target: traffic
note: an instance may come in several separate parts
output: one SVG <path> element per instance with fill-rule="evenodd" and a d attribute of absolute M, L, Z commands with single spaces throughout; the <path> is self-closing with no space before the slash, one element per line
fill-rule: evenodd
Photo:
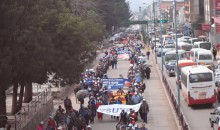
<path fill-rule="evenodd" d="M 220 92 L 218 86 L 219 88 L 219 76 L 220 72 L 218 68 L 218 64 L 216 60 L 217 49 L 211 43 L 206 40 L 208 39 L 193 37 L 185 36 L 179 32 L 177 35 L 177 40 L 176 38 L 176 34 L 169 32 L 168 34 L 162 35 L 160 39 L 161 46 L 157 43 L 156 47 L 152 41 L 150 45 L 157 57 L 158 65 L 163 70 L 163 74 L 166 78 L 170 87 L 173 91 L 176 98 L 178 98 L 178 89 L 180 89 L 180 103 L 181 109 L 186 117 L 186 119 L 189 124 L 190 129 L 195 130 L 209 130 L 218 128 L 219 124 L 218 118 L 220 113 L 214 112 L 215 108 L 219 110 L 218 106 Z M 174 46 L 170 48 L 166 48 L 167 45 Z M 160 36 L 159 34 L 153 37 L 159 38 Z M 217 117 L 214 120 L 213 117 Z M 178 62 L 176 61 L 178 57 Z"/>

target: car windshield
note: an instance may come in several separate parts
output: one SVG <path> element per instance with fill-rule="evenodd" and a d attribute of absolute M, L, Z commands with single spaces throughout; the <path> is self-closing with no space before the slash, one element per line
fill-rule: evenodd
<path fill-rule="evenodd" d="M 190 83 L 203 82 L 212 81 L 212 74 L 210 73 L 198 73 L 196 74 L 191 74 L 189 75 L 189 79 Z"/>
<path fill-rule="evenodd" d="M 207 50 L 211 50 L 211 43 L 207 43 L 209 42 L 205 43 L 202 43 L 200 44 L 200 48 L 207 49 Z"/>
<path fill-rule="evenodd" d="M 212 60 L 212 55 L 207 55 L 209 54 L 205 55 L 199 55 L 199 60 Z"/>
<path fill-rule="evenodd" d="M 168 61 L 172 60 L 176 60 L 176 54 L 166 54 L 165 56 L 165 60 Z"/>
<path fill-rule="evenodd" d="M 186 51 L 190 51 L 192 49 L 192 45 L 182 45 L 182 49 Z"/>

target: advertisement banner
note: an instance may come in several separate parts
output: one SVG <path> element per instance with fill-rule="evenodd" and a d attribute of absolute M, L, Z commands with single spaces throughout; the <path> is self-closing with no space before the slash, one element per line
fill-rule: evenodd
<path fill-rule="evenodd" d="M 130 82 L 129 79 L 117 78 L 110 78 L 108 79 L 102 79 L 103 86 L 107 88 L 109 90 L 113 90 L 117 89 L 122 88 L 128 83 L 126 82 Z"/>
<path fill-rule="evenodd" d="M 138 112 L 140 108 L 141 104 L 140 102 L 139 104 L 133 105 L 116 104 L 107 105 L 103 105 L 99 106 L 98 110 L 97 108 L 97 112 L 98 112 L 109 115 L 116 116 L 120 116 L 121 111 L 124 110 L 125 110 L 125 112 L 129 113 L 130 111 L 130 109 L 132 109 L 136 112 Z"/>

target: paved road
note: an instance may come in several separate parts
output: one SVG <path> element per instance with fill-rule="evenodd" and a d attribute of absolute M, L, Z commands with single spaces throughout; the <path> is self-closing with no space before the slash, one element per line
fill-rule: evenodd
<path fill-rule="evenodd" d="M 184 99 L 181 92 L 181 98 L 180 96 L 181 102 L 181 108 L 185 116 L 190 127 L 190 130 L 212 130 L 212 128 L 210 126 L 209 120 L 210 112 L 212 112 L 216 106 L 219 106 L 219 104 L 214 104 L 213 106 L 205 105 L 199 105 L 191 107 L 188 106 L 186 101 Z M 176 77 L 170 77 L 164 72 L 168 81 L 176 97 L 177 99 L 178 97 L 178 91 L 176 83 Z M 161 59 L 159 56 L 157 59 L 159 68 L 161 69 Z"/>
<path fill-rule="evenodd" d="M 151 69 L 152 71 L 150 80 L 145 80 L 146 86 L 146 90 L 144 94 L 144 96 L 148 102 L 150 108 L 150 112 L 148 116 L 148 122 L 146 125 L 149 130 L 178 130 L 178 128 L 176 124 L 175 119 L 170 106 L 167 98 L 156 70 L 156 67 L 151 57 L 149 62 L 148 63 L 152 65 L 153 66 Z M 115 127 L 117 123 L 117 120 L 113 119 L 109 116 L 104 114 L 103 121 L 98 121 L 96 117 L 95 119 L 95 123 L 91 125 L 94 130 L 115 130 Z M 118 78 L 120 72 L 121 73 L 122 73 L 125 78 L 127 76 L 127 72 L 129 68 L 129 62 L 127 61 L 120 61 L 119 59 L 118 64 L 118 69 L 112 69 L 110 68 L 107 74 L 108 74 L 109 78 Z M 79 104 L 75 103 L 75 97 L 73 93 L 70 97 L 73 103 L 74 103 L 73 107 L 77 110 L 79 109 Z M 56 110 L 59 104 L 63 105 L 63 100 L 59 100 L 55 106 Z M 93 63 L 98 63 L 98 59 L 102 57 L 105 53 L 101 53 L 98 57 L 96 61 Z M 139 119 L 138 124 L 141 125 L 142 123 L 139 116 Z M 89 99 L 85 99 L 85 103 L 87 103 Z"/>
<path fill-rule="evenodd" d="M 175 122 L 175 120 L 170 107 L 166 96 L 161 83 L 154 64 L 151 57 L 151 59 L 147 62 L 153 66 L 151 69 L 152 71 L 150 80 L 145 80 L 146 85 L 147 87 L 144 96 L 148 102 L 150 108 L 150 112 L 148 116 L 148 124 L 146 124 L 147 128 L 150 130 L 178 130 L 178 128 Z M 104 130 L 102 129 L 109 130 L 114 130 L 117 122 L 116 120 L 110 118 L 110 116 L 104 115 L 104 117 L 103 121 L 98 121 L 96 120 L 95 124 L 92 124 L 92 128 L 96 130 Z M 127 61 L 119 61 L 118 64 L 118 69 L 110 69 L 108 72 L 108 76 L 112 78 L 117 78 L 120 72 L 121 73 L 122 73 L 125 78 L 127 76 L 127 72 L 129 68 L 129 62 Z M 139 119 L 138 124 L 141 125 L 142 123 L 139 116 Z"/>

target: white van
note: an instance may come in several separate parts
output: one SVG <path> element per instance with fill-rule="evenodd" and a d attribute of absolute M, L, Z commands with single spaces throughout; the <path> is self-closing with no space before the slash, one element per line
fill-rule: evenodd
<path fill-rule="evenodd" d="M 164 58 L 164 64 L 166 65 L 169 61 L 174 60 L 176 60 L 176 50 L 174 50 L 172 51 L 166 52 Z M 186 52 L 183 50 L 178 50 L 178 57 L 179 55 L 178 59 L 181 60 L 186 60 L 187 58 Z"/>
<path fill-rule="evenodd" d="M 199 50 L 204 50 L 206 49 L 198 48 L 192 48 L 190 51 L 190 60 L 194 61 L 195 62 L 196 62 L 195 53 Z"/>
<path fill-rule="evenodd" d="M 204 64 L 209 65 L 213 64 L 213 58 L 214 60 L 212 52 L 209 50 L 199 50 L 195 52 L 195 62 L 198 64 Z"/>
<path fill-rule="evenodd" d="M 198 42 L 194 42 L 193 48 L 201 48 L 212 51 L 213 47 L 212 49 L 212 44 L 210 42 L 204 41 L 200 41 Z"/>

